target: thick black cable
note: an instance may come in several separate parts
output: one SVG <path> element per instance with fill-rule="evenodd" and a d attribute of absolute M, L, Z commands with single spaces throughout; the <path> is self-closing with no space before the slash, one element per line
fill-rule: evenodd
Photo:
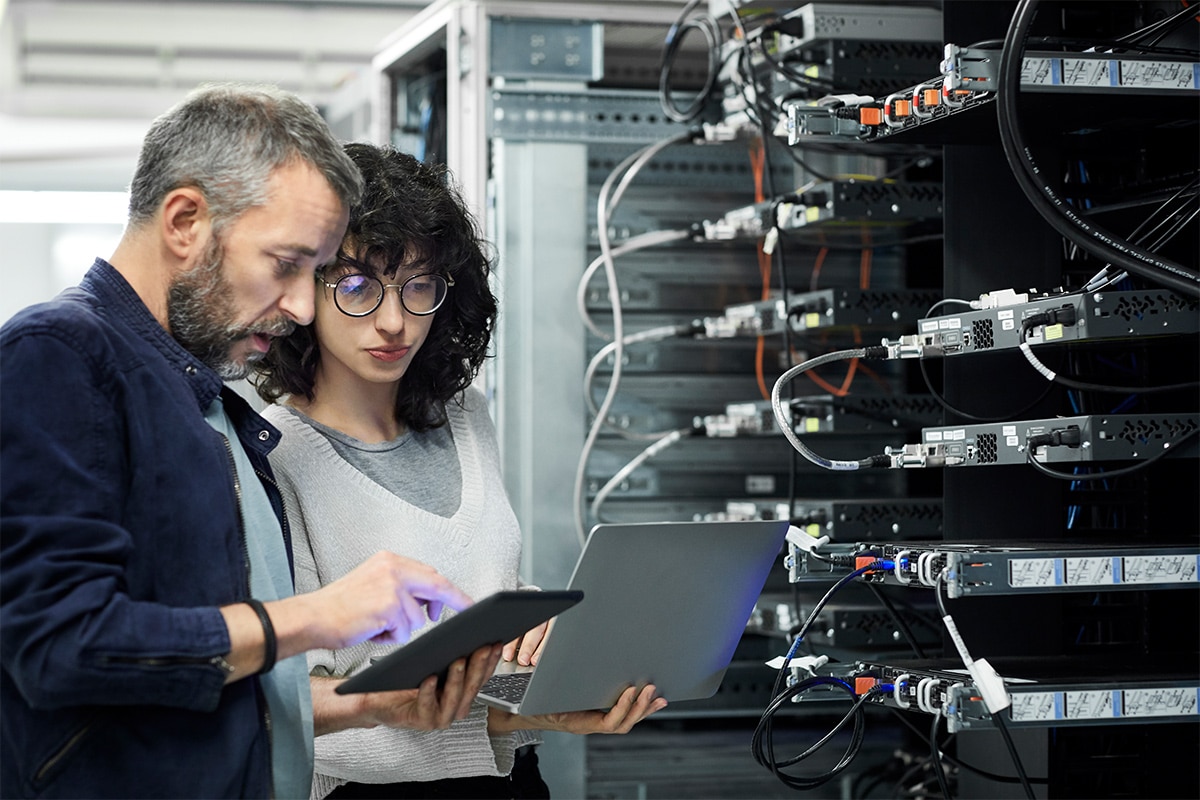
<path fill-rule="evenodd" d="M 843 680 L 822 676 L 809 679 L 791 687 L 773 700 L 764 713 L 752 737 L 751 748 L 756 762 L 767 768 L 783 783 L 793 789 L 804 790 L 815 788 L 828 782 L 847 768 L 860 751 L 865 734 L 864 704 L 879 693 L 878 687 L 856 698 L 853 688 Z M 785 703 L 817 686 L 830 686 L 844 691 L 855 700 L 850 709 L 828 733 L 801 754 L 782 761 L 776 759 L 770 721 L 773 716 Z M 853 721 L 851 740 L 836 764 L 827 771 L 811 777 L 792 775 L 781 771 L 809 757 L 822 748 L 850 721 Z"/>
<path fill-rule="evenodd" d="M 1196 8 L 1186 5 L 1171 16 L 1165 17 L 1138 30 L 1117 39 L 1117 43 L 1128 44 L 1137 43 L 1139 39 L 1157 34 L 1156 39 L 1148 43 L 1152 45 L 1181 26 L 1187 23 L 1188 19 L 1196 14 Z"/>
<path fill-rule="evenodd" d="M 1098 472 L 1080 473 L 1065 473 L 1056 471 L 1036 460 L 1033 456 L 1033 448 L 1026 447 L 1026 461 L 1038 471 L 1047 476 L 1057 479 L 1084 482 L 1121 477 L 1138 472 L 1170 454 L 1184 442 L 1200 433 L 1200 429 L 1195 429 L 1184 435 L 1177 440 L 1174 446 L 1161 449 L 1155 454 L 1128 467 Z M 1078 466 L 1087 466 L 1086 462 Z"/>
<path fill-rule="evenodd" d="M 1062 376 L 1056 371 L 1050 371 L 1048 375 L 1039 360 L 1035 368 L 1045 377 L 1053 376 L 1050 381 L 1071 389 L 1100 393 L 1135 394 L 1150 394 L 1172 392 L 1200 388 L 1200 383 L 1195 381 L 1154 386 L 1118 386 L 1080 381 Z M 1037 314 L 1025 319 L 1019 335 L 1019 343 L 1025 345 L 1025 337 L 1029 329 L 1037 325 Z M 1036 359 L 1031 351 L 1025 354 L 1028 361 L 1031 357 Z"/>
<path fill-rule="evenodd" d="M 720 70 L 720 42 L 719 29 L 710 17 L 688 19 L 688 15 L 699 5 L 700 0 L 690 0 L 668 30 L 660 63 L 659 84 L 660 105 L 668 118 L 676 122 L 689 122 L 699 116 L 713 89 Z M 695 97 L 691 99 L 685 108 L 680 109 L 671 95 L 670 73 L 682 43 L 688 32 L 694 29 L 704 34 L 708 47 L 708 68 L 704 85 Z"/>
<path fill-rule="evenodd" d="M 1193 297 L 1200 297 L 1200 278 L 1195 271 L 1129 243 L 1079 215 L 1065 203 L 1043 177 L 1020 131 L 1018 108 L 1020 92 L 1020 73 L 1025 45 L 1036 8 L 1036 0 L 1020 0 L 1007 30 L 1001 54 L 997 84 L 997 122 L 1004 152 L 1017 183 L 1035 209 L 1055 230 L 1097 258 L 1115 264 L 1130 272 Z"/>
<path fill-rule="evenodd" d="M 940 713 L 933 713 L 932 718 L 932 723 L 928 738 L 932 768 L 936 776 L 944 800 L 951 800 L 952 796 L 944 768 L 941 762 L 942 758 L 937 741 L 937 733 L 939 728 L 941 717 Z"/>
<path fill-rule="evenodd" d="M 1049 382 L 1040 394 L 1021 409 L 1003 415 L 992 417 L 986 417 L 972 414 L 962 410 L 953 405 L 934 387 L 923 358 L 918 363 L 924 381 L 930 393 L 939 404 L 948 412 L 969 421 L 982 423 L 1003 422 L 1017 418 L 1029 412 L 1044 400 L 1053 388 L 1054 384 Z"/>
<path fill-rule="evenodd" d="M 1004 739 L 1008 751 L 1028 800 L 1037 800 L 1023 764 L 1004 719 L 1004 711 L 990 715 L 992 720 Z"/>
<path fill-rule="evenodd" d="M 1016 776 L 1001 775 L 975 766 L 965 761 L 960 757 L 952 756 L 944 752 L 945 747 L 954 734 L 948 734 L 939 747 L 942 759 L 961 769 L 966 770 L 993 782 L 1014 784 L 1020 782 L 1020 778 Z M 900 722 L 922 740 L 927 739 L 927 734 L 907 719 L 903 710 L 890 706 L 884 706 L 896 716 Z M 1029 777 L 1030 783 L 1047 785 L 1049 782 L 1048 778 Z"/>

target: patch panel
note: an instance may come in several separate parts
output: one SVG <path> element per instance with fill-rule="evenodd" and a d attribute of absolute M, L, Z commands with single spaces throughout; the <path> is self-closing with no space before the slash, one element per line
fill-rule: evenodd
<path fill-rule="evenodd" d="M 965 47 L 947 43 L 940 75 L 886 95 L 831 94 L 816 100 L 785 103 L 788 144 L 799 144 L 803 136 L 826 135 L 854 138 L 865 141 L 876 140 L 942 120 L 994 101 L 1000 51 Z M 1027 51 L 1023 58 L 1019 80 L 1022 92 L 1118 93 L 1128 96 L 1152 93 L 1185 96 L 1200 94 L 1200 64 L 1186 58 L 1104 53 L 1072 53 Z"/>
<path fill-rule="evenodd" d="M 854 545 L 828 543 L 819 551 L 827 557 L 833 555 L 844 564 L 839 569 L 792 548 L 795 582 L 804 578 L 848 571 L 851 565 L 860 565 L 878 557 L 894 565 L 891 569 L 866 573 L 862 581 L 919 587 L 934 587 L 941 576 L 948 597 L 1135 590 L 1176 589 L 1200 586 L 1200 548 L 1180 545 L 1134 545 L 1119 543 L 1037 541 L 1028 543 L 1008 542 L 1002 545 L 935 541 L 904 541 L 900 542 L 860 542 Z"/>
<path fill-rule="evenodd" d="M 1063 657 L 1031 659 L 991 659 L 992 665 L 1003 678 L 1012 704 L 1002 712 L 1011 728 L 1040 728 L 1070 726 L 1135 724 L 1197 721 L 1200 686 L 1195 665 L 1161 659 L 1126 663 L 1097 663 L 1095 659 Z M 872 699 L 878 704 L 944 716 L 950 733 L 995 726 L 976 686 L 962 664 L 948 660 L 925 661 L 863 662 L 836 668 L 830 674 L 852 682 L 860 694 L 881 683 L 890 688 Z"/>
<path fill-rule="evenodd" d="M 1027 51 L 1023 57 L 1020 78 L 1022 91 L 1047 92 L 1110 92 L 1169 93 L 1200 91 L 1200 70 L 1195 60 L 1131 53 L 1072 53 Z M 1000 50 L 966 47 L 947 44 L 941 66 L 948 87 L 976 92 L 995 91 L 998 81 Z"/>

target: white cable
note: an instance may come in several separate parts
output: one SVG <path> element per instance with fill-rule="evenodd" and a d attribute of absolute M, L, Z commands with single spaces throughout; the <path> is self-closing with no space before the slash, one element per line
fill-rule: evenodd
<path fill-rule="evenodd" d="M 596 374 L 600 368 L 617 347 L 616 342 L 609 342 L 594 355 L 585 370 L 584 383 L 584 397 L 589 411 L 594 415 L 598 414 L 599 409 L 594 400 L 592 387 Z M 683 325 L 675 325 L 649 329 L 624 337 L 624 345 L 660 340 L 686 334 L 691 330 L 691 326 Z M 608 420 L 604 420 L 606 424 L 624 438 L 641 440 L 656 439 L 666 434 L 667 430 L 648 433 L 633 433 L 617 427 Z"/>
<path fill-rule="evenodd" d="M 808 460 L 824 468 L 837 471 L 856 471 L 862 466 L 859 462 L 828 459 L 817 455 L 802 442 L 793 430 L 790 405 L 785 407 L 782 398 L 782 389 L 789 382 L 801 373 L 830 362 L 865 356 L 866 351 L 862 349 L 831 352 L 808 360 L 785 371 L 776 381 L 772 389 L 770 401 L 777 425 L 791 445 Z"/>
<path fill-rule="evenodd" d="M 631 238 L 611 251 L 611 256 L 615 258 L 636 251 L 689 238 L 691 232 L 684 230 L 649 231 Z M 597 256 L 586 269 L 579 283 L 577 291 L 577 309 L 584 324 L 592 333 L 603 340 L 611 340 L 611 335 L 601 330 L 593 321 L 587 308 L 587 288 L 593 275 L 604 263 L 604 256 Z"/>
<path fill-rule="evenodd" d="M 593 517 L 599 521 L 599 508 L 607 498 L 631 473 L 648 460 L 692 432 L 690 428 L 682 428 L 670 432 L 646 448 L 618 471 L 597 493 L 591 504 L 591 512 Z"/>
<path fill-rule="evenodd" d="M 580 453 L 573 490 L 573 511 L 577 537 L 581 547 L 586 543 L 583 496 L 587 461 L 616 395 L 622 370 L 624 332 L 619 290 L 608 229 L 611 215 L 615 211 L 616 203 L 632 178 L 629 174 L 622 181 L 620 192 L 610 201 L 609 194 L 617 177 L 627 170 L 635 174 L 654 155 L 669 145 L 689 139 L 691 134 L 683 133 L 650 145 L 632 154 L 620 163 L 606 179 L 601 187 L 597 203 L 597 233 L 612 307 L 613 337 L 615 342 L 613 371 L 608 390 L 589 431 Z"/>

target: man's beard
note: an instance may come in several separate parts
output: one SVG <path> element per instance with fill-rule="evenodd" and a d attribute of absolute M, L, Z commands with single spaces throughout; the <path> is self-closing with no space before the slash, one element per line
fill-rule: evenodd
<path fill-rule="evenodd" d="M 287 336 L 294 328 L 294 323 L 283 316 L 248 326 L 237 324 L 234 290 L 226 279 L 223 267 L 223 250 L 215 237 L 198 263 L 191 270 L 176 277 L 169 286 L 167 304 L 167 319 L 172 335 L 186 349 L 226 381 L 245 379 L 264 354 L 252 350 L 240 364 L 230 354 L 236 344 L 256 333 L 277 336 Z"/>

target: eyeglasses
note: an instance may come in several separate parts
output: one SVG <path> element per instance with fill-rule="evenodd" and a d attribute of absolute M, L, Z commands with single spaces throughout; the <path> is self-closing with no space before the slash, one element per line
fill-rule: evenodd
<path fill-rule="evenodd" d="M 448 288 L 454 285 L 453 279 L 440 274 L 430 273 L 411 276 L 399 284 L 385 284 L 374 276 L 358 273 L 348 273 L 333 283 L 321 280 L 325 286 L 334 290 L 334 302 L 339 311 L 353 317 L 367 316 L 377 310 L 382 303 L 385 290 L 391 288 L 398 289 L 402 308 L 411 315 L 421 316 L 432 314 L 442 305 L 448 293 Z"/>

